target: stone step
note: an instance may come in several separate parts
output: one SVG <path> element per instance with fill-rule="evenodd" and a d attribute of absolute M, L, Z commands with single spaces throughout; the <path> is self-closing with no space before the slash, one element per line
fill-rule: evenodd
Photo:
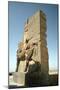
<path fill-rule="evenodd" d="M 13 78 L 14 82 L 18 83 L 20 86 L 25 86 L 25 74 L 27 73 L 23 72 L 16 72 L 13 74 Z"/>

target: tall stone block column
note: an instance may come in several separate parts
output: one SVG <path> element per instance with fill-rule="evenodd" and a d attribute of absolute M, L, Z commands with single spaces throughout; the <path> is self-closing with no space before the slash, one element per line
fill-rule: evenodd
<path fill-rule="evenodd" d="M 49 68 L 48 65 L 48 54 L 47 41 L 47 23 L 46 16 L 41 10 L 40 13 L 40 46 L 41 58 L 40 56 L 41 60 L 41 72 L 49 74 L 48 73 Z"/>
<path fill-rule="evenodd" d="M 33 16 L 29 17 L 25 24 L 24 29 L 24 43 L 26 39 L 29 39 L 29 43 L 36 42 L 37 42 L 38 46 L 37 44 L 37 52 L 38 52 L 36 56 L 37 56 L 37 60 L 40 62 L 41 66 L 41 72 L 46 73 L 48 73 L 49 68 L 48 65 L 48 54 L 47 41 L 47 24 L 46 15 L 41 11 L 37 11 L 39 12 L 36 12 Z"/>
<path fill-rule="evenodd" d="M 37 59 L 36 60 L 40 63 L 41 67 L 40 72 L 42 76 L 46 78 L 43 78 L 42 82 L 45 84 L 48 82 L 48 70 L 49 72 L 48 58 L 49 57 L 48 54 L 47 41 L 47 21 L 45 13 L 43 11 L 39 11 L 37 12 L 32 16 L 28 18 L 25 24 L 24 29 L 25 30 L 24 33 L 24 43 L 26 39 L 29 39 L 29 43 L 36 42 L 37 42 L 37 52 L 36 57 Z"/>
<path fill-rule="evenodd" d="M 38 43 L 37 44 L 36 48 L 36 52 L 37 52 L 34 59 L 40 63 L 41 67 L 39 71 L 40 73 L 40 77 L 43 79 L 40 79 L 40 80 L 43 85 L 47 85 L 48 83 L 48 69 L 49 71 L 48 58 L 49 56 L 48 55 L 47 40 L 47 21 L 45 13 L 41 11 L 37 11 L 39 12 L 36 12 L 33 16 L 29 17 L 25 23 L 24 28 L 24 38 L 23 42 L 25 46 L 25 43 L 26 39 L 29 40 L 28 44 L 30 44 L 34 42 Z M 18 72 L 18 76 L 16 74 L 15 77 L 16 75 L 15 81 L 17 80 L 18 84 L 19 82 L 22 83 L 20 81 L 18 81 L 22 79 L 22 80 L 24 80 L 20 77 L 21 78 L 18 80 L 16 78 L 19 77 L 19 75 L 22 76 L 21 74 L 20 74 L 22 71 L 23 75 L 25 81 L 24 67 L 22 66 L 25 66 L 25 61 L 21 61 L 19 65 Z M 38 75 L 38 74 L 39 73 L 35 74 Z M 24 83 L 23 83 L 24 85 L 26 84 Z"/>

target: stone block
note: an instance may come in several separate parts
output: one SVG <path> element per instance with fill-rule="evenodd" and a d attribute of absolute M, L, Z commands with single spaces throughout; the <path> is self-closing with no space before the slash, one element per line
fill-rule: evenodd
<path fill-rule="evenodd" d="M 15 83 L 19 84 L 21 86 L 25 86 L 25 73 L 23 72 L 15 72 L 13 75 L 13 79 Z"/>

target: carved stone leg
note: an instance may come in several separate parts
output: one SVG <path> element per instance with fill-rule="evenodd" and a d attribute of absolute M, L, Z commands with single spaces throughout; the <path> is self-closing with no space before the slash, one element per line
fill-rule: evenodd
<path fill-rule="evenodd" d="M 17 63 L 16 72 L 18 72 L 19 64 L 20 64 L 20 60 L 18 59 L 17 58 Z"/>
<path fill-rule="evenodd" d="M 28 68 L 29 64 L 29 62 L 30 61 L 26 60 L 26 66 L 24 72 L 26 72 Z"/>

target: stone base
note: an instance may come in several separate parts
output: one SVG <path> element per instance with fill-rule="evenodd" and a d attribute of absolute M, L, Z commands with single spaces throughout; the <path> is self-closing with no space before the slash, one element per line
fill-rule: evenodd
<path fill-rule="evenodd" d="M 13 79 L 17 86 L 23 86 L 32 87 L 36 86 L 37 87 L 44 86 L 48 86 L 49 85 L 49 81 L 48 78 L 49 80 L 48 75 L 42 74 L 39 72 L 28 73 L 22 72 L 15 72 L 13 76 Z"/>
<path fill-rule="evenodd" d="M 25 76 L 26 80 L 25 79 L 26 83 L 26 86 L 33 87 L 48 86 L 49 85 L 49 81 L 47 75 L 42 75 L 41 72 L 34 72 L 32 73 L 27 73 L 26 78 Z"/>
<path fill-rule="evenodd" d="M 13 74 L 13 78 L 14 82 L 21 86 L 25 86 L 25 73 L 23 72 L 16 72 Z"/>

